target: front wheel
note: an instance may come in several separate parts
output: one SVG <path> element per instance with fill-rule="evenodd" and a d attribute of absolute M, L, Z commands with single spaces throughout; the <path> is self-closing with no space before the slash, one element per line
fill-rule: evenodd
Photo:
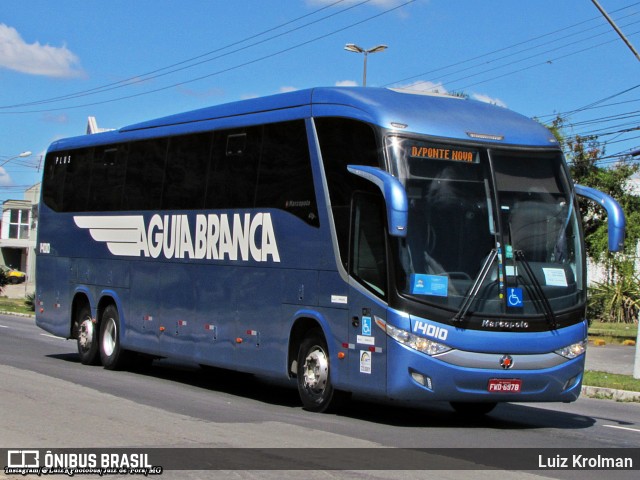
<path fill-rule="evenodd" d="M 327 345 L 321 330 L 315 328 L 306 337 L 300 347 L 297 362 L 297 382 L 299 394 L 305 410 L 316 412 L 324 412 L 336 406 L 341 393 L 335 391 L 331 382 L 330 361 Z"/>
<path fill-rule="evenodd" d="M 125 367 L 129 359 L 129 352 L 121 348 L 120 339 L 120 330 L 119 315 L 117 309 L 114 305 L 110 305 L 105 308 L 100 325 L 100 355 L 104 368 L 111 370 L 117 370 Z"/>

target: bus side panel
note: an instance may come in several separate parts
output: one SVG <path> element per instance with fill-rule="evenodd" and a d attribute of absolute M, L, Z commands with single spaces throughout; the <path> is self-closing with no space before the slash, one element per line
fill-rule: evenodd
<path fill-rule="evenodd" d="M 36 324 L 41 328 L 57 336 L 70 338 L 70 317 L 72 297 L 70 291 L 69 277 L 70 273 L 70 263 L 68 258 L 45 255 L 39 255 L 37 261 L 37 275 L 38 281 L 36 287 Z"/>
<path fill-rule="evenodd" d="M 220 266 L 197 265 L 178 262 L 160 262 L 151 260 L 137 262 L 132 271 L 132 289 L 136 292 L 131 301 L 129 322 L 127 326 L 132 344 L 130 348 L 146 353 L 162 356 L 170 356 L 206 364 L 232 367 L 231 341 L 235 334 L 235 304 L 234 284 L 231 274 L 232 268 Z"/>
<path fill-rule="evenodd" d="M 195 291 L 194 304 L 193 324 L 189 328 L 195 343 L 195 349 L 191 354 L 193 360 L 199 363 L 218 366 L 225 368 L 234 368 L 234 356 L 235 340 L 237 336 L 237 317 L 236 306 L 237 290 L 234 277 L 235 267 L 200 265 L 192 270 L 195 279 L 186 284 L 185 288 Z"/>

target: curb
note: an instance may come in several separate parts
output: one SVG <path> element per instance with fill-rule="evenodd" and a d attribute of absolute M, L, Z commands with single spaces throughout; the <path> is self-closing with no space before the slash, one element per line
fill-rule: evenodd
<path fill-rule="evenodd" d="M 17 316 L 21 317 L 30 318 L 35 318 L 35 314 L 27 314 L 15 312 L 7 311 L 0 311 L 0 314 L 7 315 Z"/>
<path fill-rule="evenodd" d="M 640 402 L 640 392 L 627 391 L 623 390 L 619 390 L 601 387 L 587 386 L 582 386 L 581 394 L 588 397 L 613 400 L 621 402 Z"/>

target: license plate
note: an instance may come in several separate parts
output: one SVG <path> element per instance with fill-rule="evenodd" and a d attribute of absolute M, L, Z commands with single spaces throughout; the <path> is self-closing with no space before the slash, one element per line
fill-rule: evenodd
<path fill-rule="evenodd" d="M 505 393 L 521 393 L 522 379 L 490 379 L 488 385 L 488 392 Z"/>

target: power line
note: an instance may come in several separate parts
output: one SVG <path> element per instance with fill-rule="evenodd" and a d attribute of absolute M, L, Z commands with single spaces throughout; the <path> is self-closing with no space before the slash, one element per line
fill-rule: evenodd
<path fill-rule="evenodd" d="M 517 47 L 579 27 L 587 23 L 600 19 L 600 17 L 596 16 L 569 26 L 505 47 L 439 68 L 408 77 L 388 83 L 384 86 L 394 85 L 445 70 L 471 62 L 492 56 L 492 55 L 510 50 Z M 506 55 L 490 60 L 478 65 L 474 65 L 448 73 L 445 77 L 486 65 L 488 63 L 492 63 L 538 48 L 578 35 L 582 35 L 592 30 L 601 29 L 605 26 L 601 24 L 585 30 L 584 28 L 577 32 L 531 47 Z M 545 55 L 553 51 L 578 43 L 591 40 L 592 38 L 610 33 L 610 29 L 605 32 L 550 50 L 500 66 L 496 67 L 471 75 L 453 80 L 447 83 L 452 83 L 495 70 L 538 56 Z M 516 71 L 465 87 L 462 89 L 472 86 L 525 70 L 534 67 L 532 66 L 521 70 Z M 640 2 L 615 10 L 615 12 L 620 12 L 639 4 Z M 626 18 L 638 14 L 635 12 L 620 18 Z M 418 82 L 415 84 L 426 83 L 433 80 Z M 533 66 L 543 65 L 549 61 L 547 61 Z M 639 22 L 633 22 L 625 26 L 632 25 Z M 613 41 L 604 43 L 612 43 Z M 565 57 L 560 57 L 555 60 Z"/>
<path fill-rule="evenodd" d="M 275 57 L 334 35 L 350 29 L 380 17 L 415 2 L 417 0 L 408 0 L 403 3 L 382 12 L 333 31 L 313 38 L 275 52 L 214 72 L 194 78 L 144 92 L 114 98 L 105 100 L 77 105 L 36 110 L 5 112 L 0 112 L 0 114 L 19 114 L 38 113 L 72 109 L 98 105 L 134 98 L 155 93 L 191 83 L 232 71 L 271 58 Z"/>
<path fill-rule="evenodd" d="M 495 80 L 526 71 L 531 69 L 537 67 L 552 63 L 580 53 L 583 53 L 587 51 L 592 51 L 593 49 L 607 44 L 614 43 L 618 39 L 614 39 L 608 41 L 586 47 L 582 49 L 557 57 L 556 57 L 515 70 L 510 71 L 500 75 L 460 87 L 459 90 L 465 90 L 472 87 Z M 548 53 L 549 52 L 544 52 L 541 54 L 535 55 L 522 60 L 516 61 L 506 65 L 481 72 L 484 73 L 508 66 L 538 56 Z M 454 80 L 452 83 L 479 75 L 479 74 L 469 76 Z M 640 33 L 640 31 L 634 33 L 633 35 Z M 562 49 L 566 47 L 558 47 Z"/>
<path fill-rule="evenodd" d="M 344 9 L 313 21 L 248 45 L 196 63 L 191 63 L 201 59 L 255 39 L 305 18 L 309 17 L 345 1 L 346 0 L 336 0 L 336 1 L 319 9 L 253 35 L 191 58 L 145 73 L 133 76 L 126 79 L 100 86 L 90 89 L 51 98 L 11 105 L 0 106 L 0 109 L 8 109 L 39 105 L 73 99 L 105 92 L 141 83 L 207 63 L 242 51 L 323 21 L 363 5 L 372 0 L 363 0 Z"/>

